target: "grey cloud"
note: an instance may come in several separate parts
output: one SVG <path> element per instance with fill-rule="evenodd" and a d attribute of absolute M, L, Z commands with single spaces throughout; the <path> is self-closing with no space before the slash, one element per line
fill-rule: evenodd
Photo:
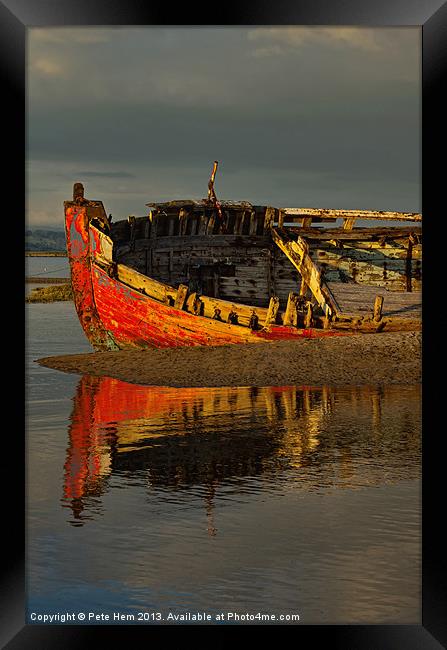
<path fill-rule="evenodd" d="M 360 92 L 367 83 L 369 87 L 379 86 L 384 81 L 414 80 L 417 64 L 418 36 L 416 30 L 375 30 L 381 43 L 380 52 L 352 52 L 350 47 L 340 47 L 334 52 L 329 38 L 320 38 L 317 45 L 307 47 L 305 52 L 292 50 L 280 58 L 272 56 L 258 60 L 252 56 L 253 44 L 248 35 L 252 33 L 264 34 L 264 29 L 249 30 L 241 28 L 110 30 L 113 35 L 108 42 L 80 48 L 70 41 L 52 46 L 31 41 L 29 57 L 30 71 L 30 97 L 34 105 L 48 104 L 48 93 L 62 106 L 89 104 L 108 99 L 116 105 L 152 100 L 177 106 L 248 106 L 253 110 L 259 102 L 274 106 L 277 96 L 298 100 L 316 94 L 322 98 L 339 93 L 342 99 L 346 88 L 358 84 Z M 43 60 L 43 70 L 32 68 Z M 53 78 L 50 71 L 58 68 L 59 74 Z M 305 33 L 313 34 L 316 29 L 308 28 Z M 281 27 L 272 31 L 281 33 Z"/>
<path fill-rule="evenodd" d="M 419 210 L 420 124 L 419 30 L 410 29 L 375 29 L 363 45 L 360 34 L 350 30 L 331 39 L 308 30 L 304 44 L 290 32 L 287 50 L 260 57 L 253 54 L 263 43 L 261 31 L 254 39 L 247 28 L 173 28 L 103 29 L 64 32 L 41 30 L 39 39 L 30 29 L 28 101 L 28 158 L 31 162 L 29 199 L 30 214 L 59 213 L 59 202 L 71 192 L 72 181 L 86 179 L 96 199 L 110 197 L 111 212 L 138 212 L 147 200 L 204 196 L 213 159 L 220 160 L 216 189 L 222 198 L 239 198 L 261 203 L 413 210 Z M 273 46 L 284 36 L 276 27 L 264 44 Z M 57 187 L 46 199 L 40 187 Z"/>
<path fill-rule="evenodd" d="M 85 171 L 83 170 L 76 173 L 78 174 L 76 175 L 91 178 L 101 177 L 108 178 L 135 178 L 135 175 L 127 172 L 121 171 Z"/>
<path fill-rule="evenodd" d="M 418 167 L 418 110 L 393 114 L 379 106 L 376 112 L 353 107 L 344 114 L 328 111 L 326 115 L 308 114 L 278 117 L 274 114 L 238 114 L 229 111 L 185 110 L 165 109 L 155 106 L 131 106 L 113 110 L 81 109 L 63 115 L 52 109 L 34 116 L 34 127 L 30 132 L 28 152 L 31 158 L 93 162 L 98 164 L 102 159 L 114 164 L 133 164 L 186 166 L 202 160 L 226 159 L 235 169 L 249 166 L 277 168 L 317 169 L 323 171 L 346 169 L 356 173 L 363 169 L 367 174 L 386 175 L 389 168 L 395 167 L 399 177 L 413 174 Z"/>

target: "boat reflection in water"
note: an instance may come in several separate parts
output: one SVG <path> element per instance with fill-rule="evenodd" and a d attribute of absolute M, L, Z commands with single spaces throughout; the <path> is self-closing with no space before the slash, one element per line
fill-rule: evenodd
<path fill-rule="evenodd" d="M 174 492 L 199 486 L 207 514 L 209 535 L 217 534 L 213 518 L 213 504 L 218 488 L 229 484 L 237 491 L 302 489 L 317 491 L 338 488 L 360 488 L 419 477 L 420 467 L 420 435 L 419 412 L 420 390 L 419 386 L 353 387 L 336 388 L 287 386 L 278 387 L 168 388 L 131 384 L 107 377 L 82 376 L 77 388 L 71 420 L 65 470 L 63 505 L 71 509 L 70 523 L 78 526 L 95 517 L 102 506 L 99 499 L 109 488 L 113 475 L 120 476 L 126 487 L 143 478 L 148 489 Z"/>

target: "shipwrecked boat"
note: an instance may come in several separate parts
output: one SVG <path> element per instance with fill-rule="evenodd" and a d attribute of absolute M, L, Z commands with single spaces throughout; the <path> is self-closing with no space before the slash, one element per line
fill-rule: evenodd
<path fill-rule="evenodd" d="M 381 212 L 360 210 L 339 210 L 258 206 L 245 201 L 218 201 L 214 189 L 216 161 L 208 185 L 208 197 L 202 200 L 180 200 L 147 204 L 148 214 L 115 222 L 107 215 L 102 201 L 85 199 L 83 184 L 74 183 L 73 200 L 64 202 L 67 247 L 75 307 L 86 336 L 96 351 L 157 347 L 202 346 L 265 342 L 303 337 L 331 336 L 362 332 L 417 330 L 421 328 L 422 218 L 420 213 Z M 375 227 L 364 226 L 372 220 Z"/>

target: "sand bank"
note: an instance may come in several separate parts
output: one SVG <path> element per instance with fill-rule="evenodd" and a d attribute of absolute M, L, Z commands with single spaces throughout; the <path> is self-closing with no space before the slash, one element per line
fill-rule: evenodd
<path fill-rule="evenodd" d="M 61 284 L 55 283 L 54 285 L 46 287 L 37 288 L 33 289 L 29 295 L 25 297 L 25 302 L 35 302 L 40 303 L 45 302 L 68 301 L 73 299 L 71 284 Z"/>
<path fill-rule="evenodd" d="M 66 372 L 99 376 L 108 376 L 132 383 L 152 385 L 184 387 L 188 386 L 285 385 L 412 384 L 421 381 L 421 332 L 404 332 L 399 333 L 366 334 L 338 337 L 269 343 L 265 345 L 251 344 L 237 346 L 199 347 L 92 353 L 49 357 L 38 360 L 41 365 Z"/>

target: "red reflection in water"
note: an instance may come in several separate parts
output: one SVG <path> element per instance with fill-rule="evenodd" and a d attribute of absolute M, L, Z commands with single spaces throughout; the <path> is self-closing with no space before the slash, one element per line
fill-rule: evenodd
<path fill-rule="evenodd" d="M 215 415 L 217 410 L 225 417 L 237 408 L 256 408 L 261 392 L 267 392 L 273 405 L 280 395 L 297 389 L 289 387 L 275 387 L 264 389 L 249 387 L 207 388 L 168 388 L 136 385 L 107 377 L 83 376 L 77 388 L 69 433 L 69 442 L 65 464 L 64 501 L 69 503 L 75 519 L 83 519 L 84 497 L 99 496 L 103 493 L 112 470 L 113 452 L 124 448 L 128 451 L 138 452 L 143 430 L 146 436 L 149 427 L 153 436 L 167 434 L 164 425 L 174 419 L 195 423 L 207 416 Z M 207 484 L 206 506 L 210 534 L 216 534 L 212 519 L 213 498 L 218 480 L 210 475 Z M 261 399 L 262 403 L 258 413 L 265 410 L 265 400 Z M 206 452 L 210 447 L 207 440 L 202 447 Z M 240 468 L 234 469 L 237 474 Z"/>
<path fill-rule="evenodd" d="M 319 483 L 348 487 L 363 481 L 383 481 L 383 469 L 388 462 L 394 472 L 396 453 L 410 465 L 418 452 L 419 438 L 415 427 L 408 426 L 414 418 L 414 404 L 418 398 L 417 386 L 402 393 L 399 388 L 357 387 L 340 392 L 324 387 L 283 386 L 275 387 L 170 388 L 132 384 L 108 377 L 83 376 L 77 388 L 71 420 L 64 476 L 63 503 L 71 508 L 76 526 L 91 517 L 100 496 L 106 491 L 112 471 L 130 479 L 142 472 L 151 487 L 179 489 L 194 485 L 202 487 L 209 535 L 217 533 L 213 521 L 214 498 L 217 488 L 228 478 L 251 477 L 293 470 L 301 485 L 313 490 L 317 471 Z M 358 454 L 377 457 L 375 463 L 357 463 Z M 355 425 L 355 434 L 346 422 L 363 421 L 361 426 Z M 383 418 L 390 425 L 388 438 L 382 424 Z"/>

